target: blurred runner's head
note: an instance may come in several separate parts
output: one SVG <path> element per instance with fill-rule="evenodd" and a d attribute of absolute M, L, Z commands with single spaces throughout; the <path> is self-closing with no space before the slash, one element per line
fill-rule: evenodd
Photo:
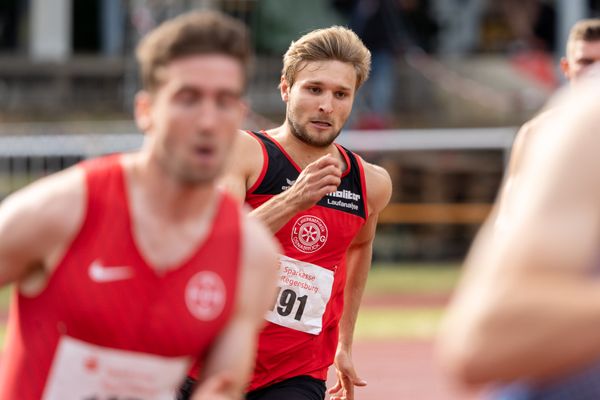
<path fill-rule="evenodd" d="M 561 68 L 566 78 L 574 83 L 589 72 L 591 66 L 595 65 L 600 59 L 600 19 L 586 19 L 578 22 L 571 29 L 567 43 L 566 56 L 561 59 Z"/>
<path fill-rule="evenodd" d="M 163 23 L 143 39 L 137 49 L 137 58 L 140 65 L 143 89 L 136 97 L 135 111 L 137 125 L 146 135 L 145 149 L 148 157 L 179 182 L 192 185 L 212 182 L 218 175 L 223 167 L 228 150 L 245 114 L 245 106 L 242 97 L 246 82 L 246 68 L 251 55 L 248 32 L 242 23 L 228 16 L 214 12 L 192 12 Z"/>

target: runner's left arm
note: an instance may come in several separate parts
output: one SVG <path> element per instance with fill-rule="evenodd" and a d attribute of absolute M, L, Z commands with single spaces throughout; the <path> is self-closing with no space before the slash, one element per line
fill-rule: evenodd
<path fill-rule="evenodd" d="M 336 354 L 335 361 L 338 377 L 338 382 L 330 391 L 331 399 L 343 398 L 354 400 L 353 386 L 365 386 L 366 382 L 358 377 L 354 369 L 352 358 L 352 349 L 354 330 L 360 304 L 366 283 L 368 273 L 371 265 L 372 249 L 379 213 L 388 203 L 391 196 L 391 180 L 388 174 L 384 169 L 364 162 L 367 181 L 367 188 L 370 212 L 367 221 L 351 244 L 346 254 L 347 268 L 347 273 L 344 297 L 344 307 L 340 323 L 340 329 L 338 347 Z"/>
<path fill-rule="evenodd" d="M 340 321 L 339 347 L 345 348 L 349 351 L 352 346 L 354 329 L 360 304 L 366 283 L 368 273 L 371 267 L 372 249 L 372 245 L 376 228 L 378 215 L 374 214 L 368 217 L 367 222 L 349 248 L 347 252 L 347 272 L 346 283 L 344 291 L 344 307 L 342 317 Z"/>
<path fill-rule="evenodd" d="M 236 307 L 229 323 L 219 336 L 206 357 L 199 386 L 192 400 L 219 400 L 240 399 L 249 379 L 254 365 L 257 339 L 258 334 L 264 323 L 264 316 L 275 295 L 279 248 L 266 228 L 253 217 L 244 216 L 244 252 L 236 296 Z"/>

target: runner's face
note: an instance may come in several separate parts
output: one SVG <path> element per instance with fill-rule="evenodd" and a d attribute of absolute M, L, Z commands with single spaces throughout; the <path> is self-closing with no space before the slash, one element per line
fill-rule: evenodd
<path fill-rule="evenodd" d="M 600 64 L 598 61 L 600 61 L 600 40 L 595 41 L 575 40 L 569 47 L 569 53 L 566 62 L 567 66 L 563 67 L 566 77 L 573 82 L 575 82 L 586 74 L 590 70 L 592 66 Z"/>
<path fill-rule="evenodd" d="M 339 134 L 351 111 L 355 93 L 357 76 L 355 70 L 351 64 L 334 60 L 309 62 L 297 73 L 293 86 L 289 87 L 286 81 L 282 79 L 281 92 L 283 100 L 287 103 L 286 118 L 292 134 L 307 144 L 318 147 L 328 147 Z"/>
<path fill-rule="evenodd" d="M 147 111 L 149 124 L 145 130 L 152 138 L 151 155 L 164 169 L 178 180 L 188 184 L 196 184 L 214 181 L 222 169 L 229 149 L 245 115 L 245 106 L 241 98 L 244 84 L 244 75 L 243 66 L 235 59 L 226 55 L 210 54 L 208 55 L 196 55 L 174 60 L 165 67 L 160 76 L 162 84 L 151 97 Z"/>

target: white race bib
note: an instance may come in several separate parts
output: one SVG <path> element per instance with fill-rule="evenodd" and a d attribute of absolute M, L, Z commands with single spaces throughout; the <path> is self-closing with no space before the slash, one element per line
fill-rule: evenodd
<path fill-rule="evenodd" d="M 173 358 L 108 348 L 87 343 L 64 335 L 60 341 L 50 371 L 43 398 L 47 400 L 173 400 L 179 386 L 183 381 L 190 365 L 190 359 L 186 357 Z"/>
<path fill-rule="evenodd" d="M 273 309 L 267 312 L 266 319 L 273 323 L 300 331 L 316 335 L 322 331 L 322 319 L 327 304 L 330 298 L 334 279 L 334 272 L 319 266 L 281 255 L 280 259 L 279 280 L 279 289 Z"/>

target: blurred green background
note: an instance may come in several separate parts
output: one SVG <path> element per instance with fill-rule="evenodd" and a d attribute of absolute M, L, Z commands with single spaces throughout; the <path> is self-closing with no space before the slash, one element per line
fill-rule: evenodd
<path fill-rule="evenodd" d="M 370 272 L 356 328 L 356 340 L 383 339 L 414 340 L 426 340 L 432 338 L 443 311 L 443 307 L 459 276 L 457 265 L 445 263 L 435 264 L 403 264 L 375 264 Z M 6 322 L 12 287 L 0 288 L 0 349 L 3 344 L 6 332 Z"/>

